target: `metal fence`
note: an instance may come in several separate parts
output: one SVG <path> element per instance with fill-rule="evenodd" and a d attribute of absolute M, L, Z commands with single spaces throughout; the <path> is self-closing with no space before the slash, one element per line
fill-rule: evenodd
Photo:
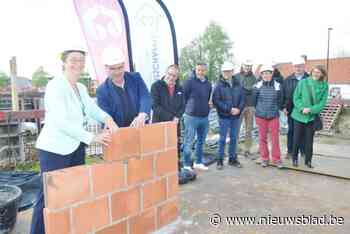
<path fill-rule="evenodd" d="M 91 143 L 86 149 L 86 155 L 94 156 L 96 155 L 100 155 L 103 153 L 102 146 L 101 144 L 95 143 Z M 96 134 L 101 132 L 102 131 L 101 124 L 98 123 L 93 121 L 90 121 L 87 127 L 87 130 L 92 133 Z"/>

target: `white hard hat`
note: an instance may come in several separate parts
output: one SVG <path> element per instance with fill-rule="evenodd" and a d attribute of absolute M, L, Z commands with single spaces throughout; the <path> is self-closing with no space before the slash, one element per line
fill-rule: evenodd
<path fill-rule="evenodd" d="M 249 66 L 253 66 L 253 61 L 249 59 L 245 60 L 242 64 L 243 65 Z"/>
<path fill-rule="evenodd" d="M 120 64 L 125 62 L 125 58 L 124 54 L 121 49 L 117 48 L 112 48 L 108 47 L 106 48 L 105 48 L 102 54 L 102 61 L 104 65 L 113 65 Z"/>
<path fill-rule="evenodd" d="M 80 51 L 86 53 L 87 53 L 87 49 L 83 46 L 79 44 L 73 44 L 66 46 L 62 48 L 61 53 L 67 52 L 70 51 Z"/>
<path fill-rule="evenodd" d="M 265 71 L 269 71 L 273 72 L 274 69 L 273 68 L 271 65 L 262 65 L 260 69 L 260 73 L 264 72 Z"/>
<path fill-rule="evenodd" d="M 221 68 L 221 71 L 229 71 L 234 69 L 234 67 L 232 63 L 227 61 L 225 62 L 224 63 Z"/>
<path fill-rule="evenodd" d="M 299 58 L 294 58 L 296 59 L 292 60 L 292 64 L 295 65 L 305 64 L 305 59 L 301 57 L 297 57 Z"/>
<path fill-rule="evenodd" d="M 71 44 L 71 45 L 63 47 L 60 53 L 59 54 L 60 59 L 63 59 L 63 56 L 68 54 L 70 52 L 81 52 L 85 54 L 87 53 L 87 49 L 83 46 L 79 44 Z"/>

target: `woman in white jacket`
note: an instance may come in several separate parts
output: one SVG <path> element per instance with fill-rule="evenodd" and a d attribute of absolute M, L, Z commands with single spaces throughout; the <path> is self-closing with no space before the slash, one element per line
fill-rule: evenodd
<path fill-rule="evenodd" d="M 79 48 L 70 48 L 61 53 L 61 59 L 63 63 L 63 74 L 50 81 L 47 86 L 44 99 L 45 105 L 45 124 L 37 140 L 38 155 L 40 162 L 41 173 L 84 164 L 85 162 L 85 146 L 96 142 L 107 146 L 111 139 L 111 132 L 115 131 L 118 127 L 110 116 L 99 108 L 90 97 L 85 86 L 77 82 L 85 67 L 85 62 L 86 52 Z M 43 217 L 44 199 L 43 189 L 41 188 L 34 209 L 30 234 L 44 234 L 45 230 Z M 86 128 L 88 117 L 105 124 L 106 128 L 102 133 L 95 135 L 87 131 Z"/>

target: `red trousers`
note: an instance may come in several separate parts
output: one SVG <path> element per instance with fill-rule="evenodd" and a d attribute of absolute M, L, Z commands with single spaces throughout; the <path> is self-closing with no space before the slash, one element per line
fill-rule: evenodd
<path fill-rule="evenodd" d="M 279 126 L 280 128 L 279 118 L 277 117 L 273 119 L 265 119 L 257 117 L 256 118 L 256 122 L 258 126 L 259 130 L 259 149 L 261 158 L 264 162 L 269 160 L 268 138 L 268 134 L 269 130 L 271 134 L 272 148 L 272 160 L 275 164 L 276 163 L 281 161 L 281 154 L 279 140 Z"/>

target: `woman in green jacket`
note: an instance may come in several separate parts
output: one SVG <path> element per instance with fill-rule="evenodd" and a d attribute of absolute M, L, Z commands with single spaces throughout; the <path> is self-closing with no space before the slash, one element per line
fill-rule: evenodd
<path fill-rule="evenodd" d="M 292 117 L 295 121 L 294 129 L 293 150 L 293 166 L 298 167 L 298 149 L 302 140 L 306 141 L 305 142 L 305 165 L 310 168 L 314 168 L 311 163 L 313 152 L 313 140 L 315 131 L 313 125 L 316 116 L 322 111 L 326 104 L 328 96 L 328 84 L 326 80 L 327 75 L 326 71 L 323 67 L 318 65 L 312 68 L 310 77 L 299 82 L 293 96 L 293 101 L 295 107 L 292 112 Z"/>

